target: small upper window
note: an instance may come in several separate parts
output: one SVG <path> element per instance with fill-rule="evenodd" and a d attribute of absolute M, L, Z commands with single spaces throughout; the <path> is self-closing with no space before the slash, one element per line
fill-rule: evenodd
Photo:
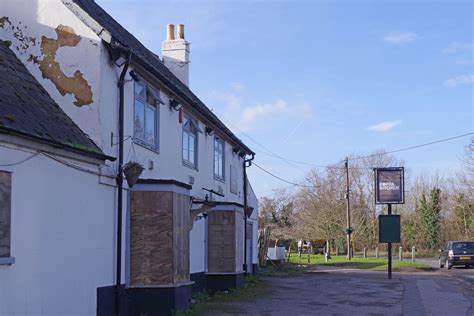
<path fill-rule="evenodd" d="M 162 102 L 159 96 L 159 94 L 142 82 L 135 82 L 135 93 L 134 116 L 134 138 L 135 142 L 153 150 L 158 150 L 158 106 Z"/>
<path fill-rule="evenodd" d="M 5 258 L 10 258 L 11 254 L 10 252 L 11 234 L 11 206 L 12 180 L 11 173 L 4 171 L 0 171 L 0 264 L 5 262 L 12 263 L 12 262 L 5 261 Z"/>
<path fill-rule="evenodd" d="M 188 166 L 197 169 L 198 155 L 198 133 L 200 129 L 197 121 L 192 118 L 186 113 L 184 116 L 183 122 L 182 145 L 183 163 Z"/>
<path fill-rule="evenodd" d="M 214 146 L 214 176 L 217 180 L 224 181 L 225 161 L 224 152 L 225 144 L 223 140 L 217 137 L 215 137 Z"/>

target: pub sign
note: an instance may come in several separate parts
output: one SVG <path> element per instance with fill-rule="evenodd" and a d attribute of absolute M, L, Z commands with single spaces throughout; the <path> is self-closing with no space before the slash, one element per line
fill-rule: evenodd
<path fill-rule="evenodd" d="M 392 167 L 390 168 L 374 168 L 375 182 L 375 204 L 404 204 L 404 167 Z"/>

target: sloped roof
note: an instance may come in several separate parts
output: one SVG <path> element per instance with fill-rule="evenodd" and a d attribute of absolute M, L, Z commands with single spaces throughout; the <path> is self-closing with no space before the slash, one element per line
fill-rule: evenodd
<path fill-rule="evenodd" d="M 106 156 L 94 143 L 62 110 L 10 49 L 8 42 L 0 40 L 0 133 L 10 133 L 33 139 L 59 147 L 63 147 L 73 151 L 104 160 L 113 158 Z"/>
<path fill-rule="evenodd" d="M 131 49 L 133 53 L 132 60 L 140 64 L 162 81 L 169 88 L 176 94 L 184 99 L 211 122 L 222 131 L 248 154 L 255 153 L 249 148 L 225 126 L 225 125 L 198 97 L 169 70 L 153 52 L 148 49 L 137 39 L 123 27 L 93 0 L 62 0 L 62 2 L 88 26 L 99 35 L 103 31 L 97 25 L 93 25 L 87 21 L 89 17 L 94 20 L 99 26 L 107 31 L 116 40 L 124 46 Z M 81 12 L 70 4 L 76 4 L 83 12 Z M 90 17 L 84 16 L 84 12 Z"/>

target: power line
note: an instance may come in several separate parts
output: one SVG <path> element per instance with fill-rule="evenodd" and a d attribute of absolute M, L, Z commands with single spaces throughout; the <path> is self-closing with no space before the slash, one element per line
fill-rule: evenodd
<path fill-rule="evenodd" d="M 305 188 L 309 188 L 314 189 L 323 187 L 328 184 L 332 184 L 336 181 L 337 181 L 341 180 L 342 176 L 339 178 L 326 184 L 320 185 L 304 185 L 292 182 L 280 177 L 269 171 L 258 165 L 257 163 L 253 162 L 252 161 L 252 165 L 254 165 L 258 168 L 264 172 L 277 179 L 281 181 L 293 185 L 291 186 L 295 186 Z"/>
<path fill-rule="evenodd" d="M 474 135 L 474 132 L 469 132 L 471 133 L 468 133 L 451 137 L 426 143 L 412 146 L 408 147 L 380 153 L 363 156 L 349 158 L 349 160 L 354 160 L 373 157 L 378 156 L 390 154 L 400 152 L 418 148 L 427 146 L 440 143 L 445 142 L 456 139 L 472 135 Z"/>
<path fill-rule="evenodd" d="M 309 187 L 311 186 L 307 186 L 295 183 L 284 179 L 263 168 L 256 163 L 254 162 L 252 162 L 252 165 L 254 165 L 258 168 L 264 172 L 281 181 L 295 186 L 302 187 Z"/>
<path fill-rule="evenodd" d="M 0 165 L 0 167 L 4 167 L 15 166 L 23 163 L 39 155 L 39 152 L 37 152 L 17 162 L 13 163 Z"/>
<path fill-rule="evenodd" d="M 253 142 L 260 147 L 266 151 L 264 152 L 259 152 L 270 156 L 272 156 L 279 159 L 287 162 L 294 163 L 311 166 L 321 168 L 332 167 L 330 166 L 322 165 L 306 162 L 290 159 L 277 154 L 269 149 L 254 138 L 241 130 L 234 125 L 229 122 L 229 121 L 225 120 L 226 124 L 231 126 Z M 293 165 L 291 166 L 295 167 L 299 169 L 299 168 Z"/>

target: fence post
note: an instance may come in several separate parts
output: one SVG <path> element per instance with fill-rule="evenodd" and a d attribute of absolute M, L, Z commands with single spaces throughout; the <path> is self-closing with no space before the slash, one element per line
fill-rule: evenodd
<path fill-rule="evenodd" d="M 363 257 L 366 258 L 367 258 L 367 249 L 368 248 L 364 247 L 363 252 Z"/>
<path fill-rule="evenodd" d="M 400 245 L 399 250 L 399 261 L 403 261 L 403 249 Z"/>
<path fill-rule="evenodd" d="M 416 261 L 415 260 L 415 253 L 416 249 L 415 246 L 412 246 L 412 262 Z"/>
<path fill-rule="evenodd" d="M 339 249 L 340 248 L 336 247 L 336 256 L 339 256 Z"/>
<path fill-rule="evenodd" d="M 378 258 L 379 258 L 379 249 L 377 246 L 375 249 L 375 257 Z"/>

